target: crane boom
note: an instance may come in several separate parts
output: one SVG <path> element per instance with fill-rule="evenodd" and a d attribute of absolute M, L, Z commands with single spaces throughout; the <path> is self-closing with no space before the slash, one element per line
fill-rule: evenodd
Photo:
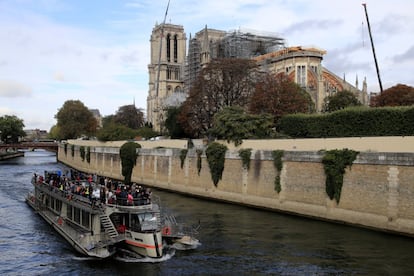
<path fill-rule="evenodd" d="M 377 75 L 380 89 L 381 94 L 383 91 L 383 89 L 381 80 L 380 75 L 379 68 L 376 56 L 373 40 L 371 32 L 371 30 L 368 15 L 366 4 L 367 3 L 363 3 L 364 8 L 367 22 L 369 34 L 370 36 L 371 45 L 374 58 L 374 60 L 376 68 Z"/>

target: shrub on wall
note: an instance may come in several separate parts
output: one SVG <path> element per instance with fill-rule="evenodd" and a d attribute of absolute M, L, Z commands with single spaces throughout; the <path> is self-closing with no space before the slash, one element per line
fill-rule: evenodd
<path fill-rule="evenodd" d="M 80 146 L 80 150 L 79 148 L 80 152 L 80 155 L 83 162 L 85 159 L 85 147 L 84 146 Z"/>
<path fill-rule="evenodd" d="M 343 177 L 345 172 L 345 168 L 349 166 L 351 167 L 353 162 L 356 158 L 359 152 L 347 149 L 340 150 L 334 150 L 326 151 L 324 156 L 322 160 L 326 177 L 326 191 L 328 195 L 331 200 L 335 198 L 336 202 L 339 203 L 343 181 Z"/>
<path fill-rule="evenodd" d="M 273 153 L 272 154 L 274 166 L 277 172 L 277 174 L 274 181 L 275 189 L 279 194 L 281 190 L 280 178 L 280 174 L 283 167 L 283 163 L 282 158 L 284 154 L 284 151 L 282 150 L 275 150 L 271 152 Z"/>
<path fill-rule="evenodd" d="M 223 171 L 224 169 L 225 158 L 225 154 L 227 150 L 227 146 L 217 143 L 218 142 L 214 142 L 210 144 L 209 144 L 206 150 L 206 154 L 208 163 L 209 165 L 210 171 L 214 185 L 217 186 L 217 185 L 220 179 L 221 181 Z"/>
<path fill-rule="evenodd" d="M 131 182 L 132 171 L 134 167 L 136 164 L 136 160 L 138 156 L 137 152 L 137 148 L 141 148 L 141 145 L 134 142 L 127 142 L 121 146 L 120 150 L 120 154 L 122 170 L 122 175 L 124 176 L 124 180 L 125 184 L 130 184 Z"/>
<path fill-rule="evenodd" d="M 250 169 L 250 165 L 251 155 L 252 149 L 250 148 L 248 149 L 240 149 L 239 151 L 239 155 L 242 161 L 243 168 L 247 169 L 248 170 Z"/>
<path fill-rule="evenodd" d="M 181 169 L 183 169 L 184 163 L 188 150 L 186 149 L 182 149 L 180 153 L 181 167 Z"/>
<path fill-rule="evenodd" d="M 89 164 L 90 162 L 90 147 L 88 146 L 86 150 L 86 159 Z"/>
<path fill-rule="evenodd" d="M 414 107 L 389 107 L 379 108 L 353 107 L 326 114 L 318 114 L 314 115 L 298 114 L 287 115 L 282 118 L 278 130 L 292 137 L 299 138 L 330 137 L 347 137 L 370 136 L 409 136 L 414 135 Z"/>
<path fill-rule="evenodd" d="M 197 158 L 197 163 L 198 175 L 200 175 L 200 173 L 202 166 L 202 161 L 201 156 L 203 152 L 203 150 L 199 149 L 196 150 Z"/>

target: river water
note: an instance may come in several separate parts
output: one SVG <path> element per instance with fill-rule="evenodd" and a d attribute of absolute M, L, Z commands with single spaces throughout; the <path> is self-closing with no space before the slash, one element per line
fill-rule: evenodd
<path fill-rule="evenodd" d="M 174 213 L 177 219 L 192 224 L 201 223 L 199 237 L 201 244 L 196 250 L 171 252 L 160 262 L 155 261 L 117 258 L 103 261 L 90 260 L 79 255 L 47 224 L 27 206 L 24 200 L 25 196 L 32 188 L 30 181 L 33 172 L 41 173 L 45 170 L 65 169 L 63 165 L 57 162 L 54 154 L 42 151 L 26 152 L 25 157 L 0 162 L 0 275 L 7 275 L 248 275 L 414 275 L 414 239 L 362 229 L 248 208 L 240 206 L 197 199 L 155 189 L 153 193 L 161 198 L 163 207 Z"/>

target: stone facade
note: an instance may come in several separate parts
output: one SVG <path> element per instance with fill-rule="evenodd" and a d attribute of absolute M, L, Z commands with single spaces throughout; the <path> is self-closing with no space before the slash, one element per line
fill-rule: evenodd
<path fill-rule="evenodd" d="M 227 151 L 223 175 L 216 188 L 213 183 L 205 154 L 201 155 L 201 170 L 197 165 L 198 157 L 195 149 L 189 150 L 182 166 L 180 156 L 182 149 L 157 149 L 141 148 L 133 172 L 132 181 L 146 185 L 191 195 L 278 211 L 325 220 L 333 221 L 411 236 L 414 236 L 414 184 L 412 180 L 414 173 L 414 153 L 387 153 L 361 152 L 351 167 L 346 169 L 340 201 L 330 200 L 325 191 L 325 176 L 322 161 L 323 151 L 286 151 L 283 158 L 283 168 L 280 173 L 281 185 L 281 193 L 276 193 L 274 181 L 278 173 L 274 167 L 271 152 L 267 150 L 253 150 L 249 170 L 243 168 L 242 162 L 236 150 Z M 69 151 L 65 154 L 63 147 L 59 149 L 58 160 L 74 168 L 122 180 L 120 159 L 116 152 L 120 148 L 91 147 L 90 163 L 80 159 L 79 145 L 76 144 L 74 158 Z"/>
<path fill-rule="evenodd" d="M 170 24 L 159 24 L 154 27 L 152 33 L 150 41 L 151 49 L 151 60 L 148 66 L 149 76 L 149 91 L 147 99 L 147 121 L 151 123 L 156 131 L 160 131 L 163 127 L 163 123 L 165 119 L 165 108 L 170 100 L 173 106 L 174 101 L 182 102 L 183 93 L 184 75 L 184 68 L 186 56 L 186 35 L 182 26 Z"/>

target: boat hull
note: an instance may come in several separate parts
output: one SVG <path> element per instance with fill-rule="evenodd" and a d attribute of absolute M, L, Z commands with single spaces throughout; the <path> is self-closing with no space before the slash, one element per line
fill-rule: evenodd
<path fill-rule="evenodd" d="M 90 236 L 90 233 L 86 233 L 80 232 L 75 229 L 63 218 L 59 216 L 44 208 L 40 208 L 42 205 L 38 201 L 33 195 L 29 194 L 26 199 L 26 203 L 50 225 L 54 228 L 54 230 L 58 233 L 79 253 L 86 256 L 99 259 L 104 259 L 112 256 L 115 252 L 115 248 L 109 246 L 100 248 L 95 246 L 100 242 L 98 240 Z"/>
<path fill-rule="evenodd" d="M 163 250 L 162 237 L 161 232 L 149 233 L 142 233 L 132 232 L 129 238 L 125 238 L 125 244 L 128 249 L 142 256 L 146 256 L 154 258 L 159 258 L 163 256 Z"/>

